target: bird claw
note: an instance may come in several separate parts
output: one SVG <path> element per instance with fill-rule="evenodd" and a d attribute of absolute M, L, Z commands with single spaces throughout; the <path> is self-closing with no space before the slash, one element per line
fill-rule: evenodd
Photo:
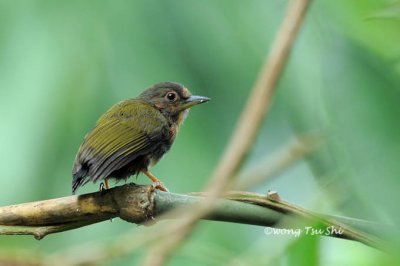
<path fill-rule="evenodd" d="M 152 192 L 156 190 L 157 189 L 158 189 L 165 192 L 169 192 L 169 191 L 164 185 L 161 181 L 156 181 L 158 182 L 153 182 L 152 185 Z"/>

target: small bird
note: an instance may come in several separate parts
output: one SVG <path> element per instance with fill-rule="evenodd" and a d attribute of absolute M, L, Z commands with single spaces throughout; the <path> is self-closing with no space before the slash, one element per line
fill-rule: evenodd
<path fill-rule="evenodd" d="M 193 96 L 185 86 L 172 82 L 163 82 L 154 85 L 141 93 L 138 97 L 120 102 L 111 107 L 107 112 L 100 117 L 95 126 L 85 137 L 79 149 L 74 162 L 72 172 L 73 177 L 72 184 L 72 191 L 74 195 L 78 188 L 90 181 L 104 181 L 105 188 L 108 189 L 108 179 L 113 178 L 117 180 L 126 180 L 132 175 L 136 175 L 142 172 L 153 181 L 153 187 L 165 191 L 169 191 L 159 179 L 149 172 L 149 168 L 158 162 L 171 147 L 182 123 L 186 117 L 190 108 L 195 105 L 208 102 L 209 98 L 201 96 Z"/>

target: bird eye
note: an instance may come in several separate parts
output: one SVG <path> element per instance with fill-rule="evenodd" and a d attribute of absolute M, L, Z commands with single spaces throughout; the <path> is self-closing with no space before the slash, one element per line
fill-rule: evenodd
<path fill-rule="evenodd" d="M 171 101 L 171 102 L 176 100 L 177 98 L 177 94 L 174 92 L 168 92 L 165 97 L 167 100 Z"/>

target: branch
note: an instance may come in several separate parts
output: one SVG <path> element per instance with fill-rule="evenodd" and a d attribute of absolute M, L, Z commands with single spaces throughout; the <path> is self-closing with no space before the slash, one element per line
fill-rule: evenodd
<path fill-rule="evenodd" d="M 193 193 L 189 195 L 184 195 L 154 191 L 151 186 L 128 184 L 103 191 L 77 196 L 73 196 L 8 206 L 0 207 L 0 234 L 23 235 L 34 235 L 36 239 L 40 239 L 47 235 L 77 228 L 117 217 L 129 222 L 140 224 L 148 221 L 153 222 L 163 214 L 182 206 L 191 206 L 204 200 L 205 193 Z M 329 236 L 343 238 L 358 241 L 371 246 L 378 246 L 379 241 L 368 233 L 353 228 L 354 224 L 364 228 L 374 224 L 365 221 L 346 218 L 330 217 L 305 210 L 289 203 L 273 197 L 254 193 L 236 191 L 225 194 L 225 199 L 217 200 L 215 210 L 203 219 L 273 227 L 280 227 L 279 222 L 287 216 L 300 218 L 312 225 L 319 221 L 325 227 L 332 226 L 343 229 L 343 234 L 333 234 Z M 353 226 L 348 225 L 349 219 Z"/>

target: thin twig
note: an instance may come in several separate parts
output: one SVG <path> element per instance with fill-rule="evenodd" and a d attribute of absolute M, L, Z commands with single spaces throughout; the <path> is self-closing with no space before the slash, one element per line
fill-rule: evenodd
<path fill-rule="evenodd" d="M 80 222 L 67 222 L 63 224 L 55 225 L 49 225 L 37 226 L 33 225 L 21 226 L 0 225 L 0 235 L 34 235 L 35 239 L 40 240 L 47 235 L 75 229 L 86 226 L 96 223 L 104 221 L 104 219 L 90 219 Z"/>
<path fill-rule="evenodd" d="M 199 218 L 208 214 L 214 206 L 215 199 L 219 197 L 228 186 L 239 170 L 252 147 L 261 126 L 263 120 L 270 106 L 272 96 L 296 37 L 305 16 L 310 0 L 291 0 L 288 6 L 287 12 L 273 44 L 268 57 L 260 72 L 259 77 L 255 84 L 244 108 L 238 120 L 232 136 L 222 156 L 220 161 L 215 169 L 210 182 L 207 187 L 207 191 L 210 193 L 201 206 L 193 208 L 191 212 L 185 211 L 187 224 L 174 233 L 182 235 L 174 237 L 167 242 L 160 242 L 160 247 L 156 247 L 150 250 L 145 261 L 145 265 L 161 265 L 169 258 L 171 254 L 190 233 L 194 227 Z"/>
<path fill-rule="evenodd" d="M 266 197 L 257 193 L 245 192 L 237 191 L 239 192 L 232 192 L 226 193 L 225 197 L 229 199 L 255 204 L 271 208 L 283 213 L 290 214 L 306 219 L 308 221 L 313 221 L 321 224 L 323 228 L 333 227 L 335 232 L 340 230 L 342 232 L 335 237 L 358 241 L 372 247 L 383 249 L 383 241 L 367 233 L 352 227 L 348 224 L 356 225 L 360 228 L 380 226 L 377 224 L 370 223 L 372 222 L 344 217 L 339 217 L 323 215 L 307 210 L 283 200 L 276 194 L 272 193 L 273 196 Z"/>

